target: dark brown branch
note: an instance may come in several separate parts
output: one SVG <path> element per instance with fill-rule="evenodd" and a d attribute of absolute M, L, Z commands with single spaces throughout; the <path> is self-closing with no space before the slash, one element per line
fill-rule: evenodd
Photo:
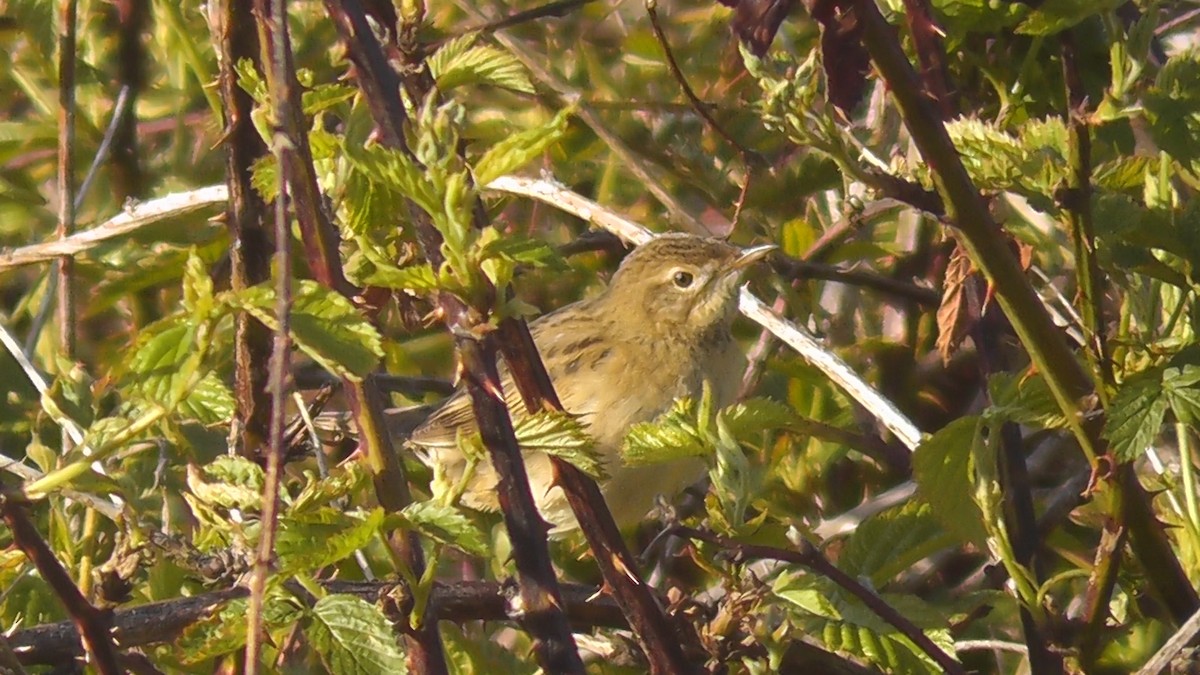
<path fill-rule="evenodd" d="M 251 165 L 268 151 L 251 120 L 253 102 L 249 94 L 238 86 L 235 64 L 242 59 L 260 62 L 259 41 L 249 3 L 223 0 L 213 6 L 212 25 L 216 46 L 219 51 L 219 84 L 224 116 L 224 140 L 226 147 L 226 183 L 230 194 L 225 219 L 230 232 L 231 288 L 236 292 L 266 281 L 270 275 L 270 243 L 264 220 L 267 207 L 251 184 Z M 234 390 L 236 401 L 231 433 L 238 453 L 249 458 L 257 458 L 268 435 L 270 406 L 267 394 L 269 342 L 269 330 L 247 312 L 239 312 L 236 318 L 234 345 Z"/>
<path fill-rule="evenodd" d="M 803 541 L 797 551 L 741 543 L 714 533 L 687 527 L 676 526 L 669 529 L 672 534 L 714 544 L 730 554 L 732 563 L 738 564 L 749 560 L 772 559 L 799 565 L 825 577 L 856 597 L 881 619 L 898 630 L 935 662 L 949 675 L 965 675 L 963 666 L 939 647 L 922 631 L 873 592 L 834 565 L 811 543 Z"/>
<path fill-rule="evenodd" d="M 786 278 L 807 279 L 819 279 L 872 289 L 898 298 L 915 302 L 930 308 L 936 307 L 940 300 L 938 292 L 931 288 L 927 288 L 889 277 L 867 270 L 844 269 L 837 266 L 804 261 L 777 254 L 772 257 L 772 265 L 778 274 Z"/>
<path fill-rule="evenodd" d="M 126 649 L 171 642 L 193 623 L 213 615 L 229 600 L 246 597 L 248 590 L 237 587 L 194 596 L 158 602 L 116 611 L 112 617 L 113 635 Z M 464 581 L 451 584 L 435 583 L 429 598 L 429 616 L 432 621 L 444 620 L 459 623 L 467 621 L 509 621 L 511 608 L 508 591 L 502 583 L 484 581 Z M 83 655 L 75 625 L 71 621 L 66 621 L 18 630 L 10 638 L 10 643 L 24 665 L 59 664 Z M 596 595 L 596 587 L 565 583 L 562 588 L 565 611 L 572 624 L 582 627 L 626 627 L 625 622 L 616 603 L 604 595 Z M 324 581 L 322 585 L 329 593 L 352 594 L 373 603 L 387 596 L 412 597 L 403 583 Z"/>
<path fill-rule="evenodd" d="M 484 320 L 480 309 L 468 307 L 459 297 L 439 292 L 435 300 L 446 324 L 455 338 L 474 414 L 498 477 L 499 498 L 513 548 L 525 618 L 523 624 L 533 637 L 535 653 L 540 664 L 549 672 L 583 672 L 583 667 L 568 626 L 561 612 L 562 602 L 546 542 L 546 526 L 535 505 L 508 412 L 500 392 L 492 335 L 475 338 L 473 329 Z M 403 83 L 386 59 L 367 22 L 362 5 L 356 0 L 326 0 L 326 7 L 349 51 L 358 81 L 366 97 L 382 142 L 400 151 L 410 153 L 403 139 L 407 118 L 398 94 L 402 85 L 418 100 L 423 100 L 421 89 L 429 84 L 426 69 L 410 64 L 411 77 Z M 410 202 L 407 209 L 424 255 L 435 268 L 443 262 L 442 238 L 427 215 Z"/>
<path fill-rule="evenodd" d="M 76 190 L 74 170 L 76 131 L 76 109 L 75 88 L 76 68 L 77 0 L 61 0 L 58 33 L 58 72 L 59 76 L 58 91 L 58 159 L 57 182 L 59 207 L 56 234 L 59 239 L 66 239 L 74 232 L 76 215 L 75 194 Z M 74 260 L 69 256 L 62 256 L 58 263 L 59 272 L 56 293 L 60 356 L 69 360 L 74 359 L 76 350 L 76 310 Z M 74 444 L 65 426 L 61 434 L 63 454 L 67 453 Z"/>
<path fill-rule="evenodd" d="M 31 521 L 26 510 L 28 504 L 22 498 L 9 495 L 0 496 L 0 514 L 8 528 L 14 543 L 35 567 L 69 614 L 77 636 L 74 644 L 82 644 L 95 668 L 103 675 L 116 675 L 123 672 L 119 665 L 118 654 L 110 632 L 110 617 L 108 613 L 92 606 L 82 594 Z"/>
<path fill-rule="evenodd" d="M 117 123 L 116 132 L 113 139 L 110 163 L 113 173 L 114 195 L 118 203 L 123 203 L 129 198 L 141 198 L 145 196 L 146 187 L 139 159 L 137 129 L 137 104 L 138 98 L 145 85 L 145 65 L 147 61 L 142 35 L 150 17 L 148 0 L 115 0 L 114 5 L 118 21 L 117 74 L 118 86 L 125 89 L 127 98 L 126 112 Z"/>

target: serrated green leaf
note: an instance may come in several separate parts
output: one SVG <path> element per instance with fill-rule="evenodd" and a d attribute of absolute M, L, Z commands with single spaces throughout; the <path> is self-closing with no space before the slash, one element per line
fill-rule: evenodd
<path fill-rule="evenodd" d="M 418 532 L 436 541 L 459 549 L 474 556 L 485 557 L 490 554 L 488 539 L 483 531 L 459 509 L 433 501 L 411 503 L 399 512 L 388 516 L 389 525 Z"/>
<path fill-rule="evenodd" d="M 562 265 L 562 259 L 552 247 L 544 241 L 536 238 L 513 234 L 506 234 L 490 239 L 481 247 L 478 256 L 481 260 L 500 258 L 519 264 L 529 265 L 535 267 L 558 266 Z"/>
<path fill-rule="evenodd" d="M 479 185 L 486 185 L 499 177 L 510 173 L 522 167 L 540 156 L 566 134 L 570 117 L 573 113 L 573 108 L 564 108 L 544 125 L 512 135 L 491 147 L 474 165 L 474 174 Z"/>
<path fill-rule="evenodd" d="M 949 536 L 932 512 L 932 507 L 926 503 L 912 501 L 899 508 L 877 514 L 860 524 L 846 542 L 838 559 L 838 567 L 848 574 L 857 577 L 869 577 L 874 587 L 882 587 L 886 582 L 934 552 L 949 545 Z"/>
<path fill-rule="evenodd" d="M 388 620 L 377 607 L 355 596 L 343 594 L 331 594 L 320 599 L 309 612 L 310 621 L 304 632 L 329 672 L 341 675 L 402 675 L 408 672 L 405 656 L 397 641 L 397 637 Z"/>
<path fill-rule="evenodd" d="M 354 494 L 365 484 L 367 475 L 359 462 L 348 462 L 331 471 L 326 478 L 318 478 L 310 473 L 306 474 L 306 483 L 297 496 L 293 499 L 289 509 L 289 513 L 298 514 L 328 506 L 334 501 Z"/>
<path fill-rule="evenodd" d="M 488 84 L 524 93 L 534 94 L 533 86 L 523 65 L 510 53 L 491 46 L 475 46 L 476 34 L 469 34 L 449 41 L 430 57 L 428 61 L 431 72 L 435 78 L 438 89 L 445 91 L 464 85 Z"/>
<path fill-rule="evenodd" d="M 720 413 L 732 436 L 742 442 L 756 442 L 760 440 L 763 433 L 784 428 L 796 421 L 797 415 L 788 405 L 771 399 L 761 398 L 751 398 L 726 408 Z"/>
<path fill-rule="evenodd" d="M 1200 360 L 1196 348 L 1189 348 L 1173 357 L 1168 363 L 1163 373 L 1163 390 L 1170 407 L 1176 418 L 1185 423 L 1195 425 L 1200 419 Z"/>
<path fill-rule="evenodd" d="M 988 383 L 989 395 L 993 404 L 987 411 L 988 418 L 997 418 L 1046 429 L 1066 427 L 1066 421 L 1044 377 L 1039 374 L 1029 376 L 1013 373 L 1001 373 L 991 377 Z"/>
<path fill-rule="evenodd" d="M 185 308 L 194 320 L 203 320 L 213 308 L 213 283 L 206 270 L 203 261 L 199 257 L 194 247 L 189 253 L 188 258 L 185 264 L 183 279 L 183 303 Z"/>
<path fill-rule="evenodd" d="M 431 292 L 439 288 L 438 281 L 431 266 L 426 263 L 421 263 L 401 268 L 393 265 L 380 265 L 372 261 L 367 263 L 369 270 L 364 273 L 361 265 L 353 278 L 356 282 L 366 285 L 409 291 L 420 294 Z"/>
<path fill-rule="evenodd" d="M 973 499 L 975 483 L 971 467 L 972 447 L 979 442 L 979 427 L 981 420 L 976 417 L 964 417 L 952 422 L 922 443 L 913 453 L 913 473 L 920 498 L 932 507 L 932 513 L 946 529 L 964 541 L 986 548 L 987 537 L 980 510 Z"/>
<path fill-rule="evenodd" d="M 941 672 L 940 668 L 911 641 L 864 606 L 855 598 L 848 597 L 829 580 L 798 573 L 781 574 L 772 586 L 772 592 L 795 607 L 789 617 L 797 632 L 814 637 L 832 651 L 860 655 L 886 672 L 920 674 Z M 954 647 L 943 617 L 917 598 L 888 596 L 884 599 L 891 604 L 905 603 L 904 609 L 897 608 L 903 615 L 913 620 L 932 639 L 948 653 L 954 655 Z"/>
<path fill-rule="evenodd" d="M 1103 189 L 1116 192 L 1138 190 L 1144 185 L 1146 172 L 1151 162 L 1150 158 L 1141 156 L 1122 157 L 1098 164 L 1094 169 L 1092 178 L 1095 185 Z"/>
<path fill-rule="evenodd" d="M 1090 17 L 1113 10 L 1125 2 L 1123 0 L 1048 0 L 1036 6 L 1015 30 L 1020 34 L 1042 36 L 1052 35 L 1072 27 Z"/>
<path fill-rule="evenodd" d="M 624 440 L 621 452 L 623 461 L 627 466 L 642 466 L 691 457 L 710 455 L 713 449 L 701 436 L 695 426 L 695 404 L 688 399 L 681 399 L 668 411 L 652 422 L 638 423 L 631 427 Z"/>
<path fill-rule="evenodd" d="M 334 564 L 351 556 L 356 550 L 366 547 L 381 529 L 385 516 L 383 510 L 378 507 L 364 514 L 349 514 L 331 507 L 325 507 L 298 514 L 290 513 L 280 520 L 276 551 L 281 572 L 290 571 L 311 570 Z"/>
<path fill-rule="evenodd" d="M 312 116 L 353 98 L 359 90 L 352 86 L 334 83 L 325 83 L 302 92 L 302 106 L 305 116 Z"/>
<path fill-rule="evenodd" d="M 209 372 L 188 391 L 187 395 L 180 404 L 179 412 L 187 417 L 206 425 L 229 422 L 236 411 L 236 401 L 230 388 L 213 372 Z"/>
<path fill-rule="evenodd" d="M 226 456 L 218 459 L 202 468 L 189 464 L 187 468 L 187 484 L 191 494 L 200 502 L 205 505 L 256 511 L 261 507 L 264 479 L 261 467 L 243 458 Z"/>
<path fill-rule="evenodd" d="M 376 145 L 364 146 L 347 139 L 342 146 L 342 152 L 356 170 L 372 182 L 383 186 L 412 200 L 424 210 L 431 214 L 440 212 L 442 207 L 437 188 L 430 180 L 426 170 L 419 166 L 408 154 L 389 148 Z"/>
<path fill-rule="evenodd" d="M 290 316 L 291 334 L 297 346 L 331 373 L 357 382 L 376 368 L 383 354 L 381 337 L 372 325 L 364 319 L 346 298 L 314 281 L 300 279 L 293 289 L 293 304 Z M 248 311 L 271 330 L 278 330 L 278 323 L 275 316 L 275 292 L 268 283 L 246 289 L 231 297 L 231 303 Z"/>
<path fill-rule="evenodd" d="M 567 413 L 556 411 L 546 411 L 522 417 L 515 421 L 514 429 L 516 438 L 523 451 L 540 452 L 558 457 L 568 462 L 595 479 L 602 479 L 605 475 L 602 460 L 596 452 L 594 441 L 581 424 Z"/>
<path fill-rule="evenodd" d="M 1129 461 L 1141 455 L 1159 434 L 1169 403 L 1168 398 L 1163 395 L 1163 367 L 1153 367 L 1127 378 L 1120 386 L 1109 407 L 1103 435 L 1109 440 L 1111 450 L 1119 462 Z"/>

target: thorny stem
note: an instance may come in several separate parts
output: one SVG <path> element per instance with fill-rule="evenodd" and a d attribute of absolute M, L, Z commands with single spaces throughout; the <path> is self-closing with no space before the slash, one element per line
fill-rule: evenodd
<path fill-rule="evenodd" d="M 1087 98 L 1081 79 L 1074 40 L 1070 31 L 1062 32 L 1061 49 L 1064 79 L 1066 84 L 1068 107 L 1066 114 L 1069 132 L 1068 144 L 1070 169 L 1064 209 L 1069 224 L 1075 259 L 1076 279 L 1080 301 L 1080 310 L 1088 343 L 1085 352 L 1102 385 L 1096 389 L 1102 402 L 1108 402 L 1108 388 L 1115 385 L 1112 360 L 1108 345 L 1103 307 L 1103 278 L 1096 255 L 1094 224 L 1092 215 L 1091 154 L 1090 130 L 1086 117 Z"/>
<path fill-rule="evenodd" d="M 268 151 L 251 120 L 253 100 L 238 84 L 234 66 L 241 59 L 260 60 L 258 38 L 249 4 L 235 0 L 223 0 L 210 4 L 210 24 L 218 50 L 219 82 L 225 120 L 226 158 L 226 182 L 229 195 L 226 217 L 230 235 L 231 289 L 236 292 L 266 281 L 270 276 L 270 246 L 264 222 L 266 206 L 251 184 L 251 166 Z M 234 356 L 234 390 L 237 403 L 230 431 L 232 447 L 248 458 L 257 458 L 267 437 L 270 417 L 267 361 L 270 353 L 269 330 L 247 312 L 239 312 L 235 319 Z"/>

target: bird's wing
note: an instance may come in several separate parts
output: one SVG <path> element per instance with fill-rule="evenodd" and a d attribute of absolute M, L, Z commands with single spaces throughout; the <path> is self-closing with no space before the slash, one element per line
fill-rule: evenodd
<path fill-rule="evenodd" d="M 559 350 L 574 350 L 580 341 L 580 335 L 596 328 L 579 317 L 579 312 L 565 312 L 565 308 L 542 317 L 530 324 L 531 334 L 542 358 L 546 361 L 549 374 L 567 410 L 586 423 L 586 418 L 594 412 L 564 396 L 565 386 L 574 375 L 574 368 L 570 367 L 570 361 L 560 358 Z M 468 434 L 478 432 L 469 395 L 462 387 L 412 433 L 411 440 L 417 445 L 432 448 L 456 447 L 459 433 Z M 509 370 L 501 359 L 498 368 L 505 402 L 515 423 L 528 414 Z"/>

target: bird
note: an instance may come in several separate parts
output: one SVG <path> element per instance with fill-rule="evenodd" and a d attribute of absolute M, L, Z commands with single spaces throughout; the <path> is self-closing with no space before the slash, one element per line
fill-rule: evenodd
<path fill-rule="evenodd" d="M 744 272 L 776 248 L 772 244 L 743 249 L 719 239 L 681 233 L 660 234 L 633 250 L 622 262 L 608 286 L 596 296 L 570 304 L 530 322 L 530 333 L 565 411 L 579 421 L 593 439 L 607 475 L 599 487 L 618 526 L 627 527 L 644 518 L 658 496 L 672 496 L 702 475 L 703 461 L 697 458 L 649 466 L 625 466 L 621 460 L 621 446 L 631 426 L 663 415 L 681 397 L 700 398 L 706 382 L 717 407 L 734 402 L 746 360 L 730 331 L 737 313 L 738 291 Z M 461 483 L 470 463 L 458 445 L 460 436 L 478 431 L 467 392 L 461 388 L 413 430 L 407 444 L 433 471 L 435 497 Z M 542 452 L 522 451 L 533 496 L 552 536 L 562 536 L 578 527 L 562 489 L 554 484 L 550 458 Z M 498 511 L 497 475 L 486 459 L 475 466 L 460 499 L 463 506 L 480 511 Z M 529 415 L 503 361 L 499 365 L 501 389 L 514 423 Z"/>

